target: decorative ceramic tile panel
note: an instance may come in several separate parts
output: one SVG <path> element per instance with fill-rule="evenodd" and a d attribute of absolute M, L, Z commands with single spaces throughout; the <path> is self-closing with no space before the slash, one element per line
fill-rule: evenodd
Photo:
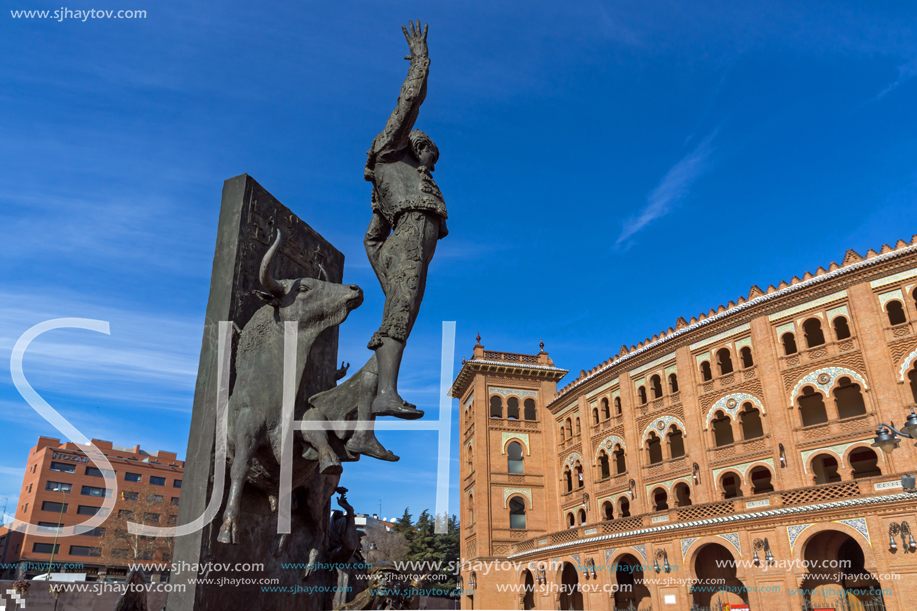
<path fill-rule="evenodd" d="M 846 297 L 847 296 L 846 289 L 838 292 L 776 313 L 769 316 L 769 320 L 773 321 L 811 309 Z"/>
<path fill-rule="evenodd" d="M 871 545 L 871 541 L 867 525 L 865 518 L 854 518 L 856 519 L 839 520 L 835 522 L 844 524 L 858 531 L 867 541 Z"/>
<path fill-rule="evenodd" d="M 884 308 L 887 302 L 894 299 L 904 302 L 904 298 L 901 289 L 895 290 L 880 294 L 878 296 L 881 306 Z"/>
<path fill-rule="evenodd" d="M 741 545 L 739 537 L 737 533 L 725 533 L 727 534 L 717 535 L 717 536 L 731 543 L 738 553 L 741 555 Z"/>
<path fill-rule="evenodd" d="M 871 288 L 875 288 L 892 284 L 917 276 L 917 268 L 909 270 L 875 280 L 870 283 Z"/>
<path fill-rule="evenodd" d="M 689 476 L 680 476 L 663 482 L 658 482 L 646 485 L 647 492 L 648 496 L 652 489 L 654 489 L 660 486 L 664 486 L 670 492 L 673 484 L 679 481 L 683 481 L 689 484 L 689 488 L 691 488 Z"/>
<path fill-rule="evenodd" d="M 906 357 L 900 366 L 898 375 L 899 381 L 904 382 L 906 372 L 909 370 L 915 359 L 917 359 L 917 348 Z"/>
<path fill-rule="evenodd" d="M 673 373 L 677 373 L 677 365 L 671 365 L 664 370 L 665 375 L 668 376 Z"/>
<path fill-rule="evenodd" d="M 747 323 L 726 331 L 714 336 L 690 345 L 690 350 L 693 351 L 718 342 L 722 340 L 744 332 L 750 330 L 750 324 Z"/>
<path fill-rule="evenodd" d="M 810 524 L 802 524 L 787 526 L 788 537 L 791 549 L 791 552 L 798 537 L 804 530 L 813 525 L 814 524 L 808 523 Z"/>
<path fill-rule="evenodd" d="M 501 454 L 506 454 L 505 450 L 508 440 L 512 439 L 520 441 L 526 447 L 526 455 L 530 455 L 529 436 L 527 433 L 508 432 L 502 432 L 501 436 L 502 444 Z"/>
<path fill-rule="evenodd" d="M 640 447 L 643 448 L 646 440 L 650 432 L 654 430 L 656 431 L 657 435 L 662 436 L 664 431 L 673 423 L 677 424 L 681 431 L 685 432 L 687 430 L 683 422 L 673 416 L 661 416 L 661 417 L 652 422 L 645 430 L 642 435 Z"/>
<path fill-rule="evenodd" d="M 788 332 L 796 333 L 795 323 L 790 322 L 785 324 L 781 325 L 776 328 L 776 333 L 778 338 L 784 334 Z"/>
<path fill-rule="evenodd" d="M 831 390 L 836 382 L 841 377 L 849 377 L 860 383 L 864 390 L 869 388 L 865 378 L 859 373 L 851 369 L 840 367 L 826 367 L 811 372 L 807 374 L 800 380 L 796 384 L 790 396 L 790 400 L 789 407 L 792 408 L 798 395 L 803 387 L 807 385 L 811 385 L 816 387 L 823 392 L 826 397 L 831 397 Z"/>
<path fill-rule="evenodd" d="M 849 318 L 848 306 L 844 305 L 827 311 L 827 317 L 830 323 L 836 316 L 841 315 Z"/>
<path fill-rule="evenodd" d="M 564 462 L 563 466 L 573 466 L 576 461 L 583 462 L 582 456 L 579 454 L 574 452 L 569 455 Z"/>
<path fill-rule="evenodd" d="M 605 563 L 606 567 L 609 567 L 611 558 L 617 550 L 617 548 L 615 548 L 611 549 L 605 550 Z"/>
<path fill-rule="evenodd" d="M 752 343 L 750 337 L 747 337 L 740 340 L 736 341 L 734 346 L 737 353 L 742 347 L 746 346 L 751 347 Z"/>
<path fill-rule="evenodd" d="M 579 570 L 580 564 L 580 554 L 572 554 L 571 557 L 573 559 L 577 566 L 577 570 Z"/>
<path fill-rule="evenodd" d="M 869 438 L 869 439 L 860 440 L 841 444 L 802 451 L 801 454 L 805 473 L 808 473 L 807 468 L 809 456 L 821 452 L 831 452 L 837 455 L 840 466 L 846 466 L 844 463 L 843 457 L 846 450 L 855 445 L 867 442 L 871 443 L 873 439 Z"/>
<path fill-rule="evenodd" d="M 512 389 L 493 387 L 488 387 L 488 391 L 492 395 L 496 394 L 505 397 L 513 395 L 521 398 L 528 397 L 532 397 L 537 398 L 538 394 L 535 390 Z"/>
<path fill-rule="evenodd" d="M 641 374 L 657 367 L 666 362 L 675 358 L 675 354 L 671 353 L 630 371 L 631 377 Z"/>
<path fill-rule="evenodd" d="M 639 553 L 643 559 L 643 560 L 645 564 L 647 560 L 645 548 L 645 544 L 639 544 L 641 545 L 638 545 L 630 546 Z"/>
<path fill-rule="evenodd" d="M 708 410 L 705 421 L 705 431 L 709 428 L 710 423 L 713 418 L 715 413 L 720 410 L 729 415 L 732 420 L 735 420 L 736 416 L 742 405 L 746 402 L 750 402 L 762 412 L 766 414 L 766 411 L 761 400 L 753 395 L 746 393 L 732 393 L 721 398 L 714 403 L 712 407 Z"/>
<path fill-rule="evenodd" d="M 613 448 L 616 443 L 620 444 L 622 448 L 626 451 L 626 446 L 624 440 L 618 436 L 611 435 L 607 437 L 600 442 L 596 448 L 595 455 L 597 457 L 599 452 L 604 449 L 607 453 L 611 454 Z"/>
<path fill-rule="evenodd" d="M 619 378 L 616 378 L 601 386 L 590 393 L 589 400 L 593 399 L 604 391 L 615 386 L 619 384 Z"/>
<path fill-rule="evenodd" d="M 696 355 L 696 361 L 698 365 L 699 366 L 704 360 L 709 361 L 710 359 L 710 352 L 708 351 L 702 354 Z"/>
<path fill-rule="evenodd" d="M 681 539 L 681 543 L 682 557 L 684 561 L 686 558 L 686 553 L 693 543 L 699 539 L 696 537 L 693 538 Z"/>
<path fill-rule="evenodd" d="M 747 481 L 747 472 L 749 467 L 755 464 L 766 464 L 770 466 L 773 471 L 774 467 L 774 462 L 772 457 L 763 459 L 750 461 L 745 463 L 718 468 L 713 470 L 714 483 L 716 489 L 719 476 L 719 474 L 726 470 L 731 469 L 739 471 L 742 475 L 743 480 Z"/>
<path fill-rule="evenodd" d="M 503 498 L 504 508 L 506 508 L 508 498 L 514 494 L 521 494 L 527 498 L 529 502 L 529 509 L 533 508 L 532 492 L 530 488 L 508 487 L 503 487 Z"/>

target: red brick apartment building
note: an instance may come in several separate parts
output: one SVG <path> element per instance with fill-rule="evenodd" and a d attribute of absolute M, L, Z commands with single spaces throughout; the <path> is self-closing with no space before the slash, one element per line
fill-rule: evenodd
<path fill-rule="evenodd" d="M 41 436 L 30 451 L 15 516 L 17 520 L 36 525 L 47 531 L 48 535 L 36 536 L 0 529 L 0 562 L 7 567 L 17 563 L 19 568 L 3 570 L 4 576 L 10 578 L 28 578 L 48 571 L 58 525 L 69 526 L 80 524 L 96 513 L 107 495 L 103 475 L 74 443 L 63 443 L 58 439 Z M 129 492 L 141 487 L 154 490 L 164 506 L 177 506 L 179 502 L 184 462 L 176 460 L 176 453 L 160 451 L 152 454 L 137 447 L 115 447 L 111 442 L 92 439 L 92 443 L 107 457 L 115 471 L 119 492 L 114 511 L 131 510 L 130 494 L 121 499 L 121 491 Z M 126 564 L 101 563 L 99 541 L 105 530 L 96 529 L 94 533 L 58 539 L 54 550 L 52 571 L 87 573 L 87 579 L 93 581 L 106 579 L 123 580 L 126 576 Z M 150 561 L 170 561 L 160 555 Z M 165 574 L 155 574 L 152 579 L 168 578 Z M 69 568 L 73 564 L 82 564 L 84 568 Z"/>
<path fill-rule="evenodd" d="M 462 548 L 463 609 L 712 609 L 791 610 L 815 608 L 912 610 L 917 607 L 917 497 L 902 488 L 901 475 L 917 472 L 917 450 L 907 438 L 889 454 L 872 445 L 880 423 L 903 424 L 911 408 L 917 407 L 917 239 L 861 254 L 849 250 L 842 261 L 751 293 L 628 347 L 556 390 L 566 371 L 555 366 L 543 348 L 536 356 L 492 351 L 478 343 L 458 374 L 450 393 L 460 401 Z M 505 584 L 531 587 L 509 591 Z"/>

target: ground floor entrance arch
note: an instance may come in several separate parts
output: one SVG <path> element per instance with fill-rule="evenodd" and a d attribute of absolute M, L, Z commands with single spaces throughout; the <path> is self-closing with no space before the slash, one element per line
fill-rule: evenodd
<path fill-rule="evenodd" d="M 692 568 L 698 584 L 692 590 L 693 603 L 698 607 L 715 609 L 728 608 L 724 605 L 737 605 L 748 604 L 748 593 L 742 580 L 738 578 L 734 555 L 726 547 L 717 543 L 706 543 L 695 553 Z"/>
<path fill-rule="evenodd" d="M 866 556 L 860 544 L 853 536 L 838 530 L 825 530 L 814 535 L 805 542 L 802 554 L 807 570 L 801 585 L 807 602 L 813 607 L 834 607 L 860 611 L 864 609 L 884 609 L 884 598 L 882 594 L 882 587 L 873 574 L 874 567 L 866 567 Z"/>

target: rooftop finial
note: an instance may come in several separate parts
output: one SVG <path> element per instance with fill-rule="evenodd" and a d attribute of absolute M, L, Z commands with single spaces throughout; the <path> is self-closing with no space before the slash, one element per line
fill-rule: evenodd
<path fill-rule="evenodd" d="M 541 339 L 539 345 L 541 351 L 544 351 L 544 343 L 543 339 Z"/>
<path fill-rule="evenodd" d="M 481 339 L 481 338 L 479 331 L 476 337 L 477 344 L 480 345 Z"/>

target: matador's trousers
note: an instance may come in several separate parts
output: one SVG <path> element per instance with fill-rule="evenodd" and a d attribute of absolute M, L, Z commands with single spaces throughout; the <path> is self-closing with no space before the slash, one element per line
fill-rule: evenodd
<path fill-rule="evenodd" d="M 380 261 L 386 280 L 382 287 L 386 296 L 381 326 L 373 335 L 367 346 L 372 350 L 381 347 L 383 336 L 405 342 L 409 335 L 416 320 L 424 293 L 428 266 L 433 257 L 440 234 L 441 217 L 436 214 L 414 210 L 403 213 L 398 217 L 393 233 L 385 239 L 380 255 Z"/>

